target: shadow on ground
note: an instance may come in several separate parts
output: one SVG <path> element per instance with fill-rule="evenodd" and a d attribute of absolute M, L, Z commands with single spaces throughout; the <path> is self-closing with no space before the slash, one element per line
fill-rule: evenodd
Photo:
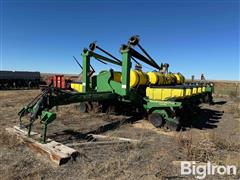
<path fill-rule="evenodd" d="M 208 109 L 199 109 L 198 111 L 194 113 L 192 117 L 185 122 L 183 126 L 183 130 L 187 129 L 185 128 L 187 127 L 201 129 L 213 129 L 218 127 L 218 123 L 221 119 L 224 113 L 223 111 L 220 111 Z"/>
<path fill-rule="evenodd" d="M 139 115 L 137 114 L 128 118 L 112 122 L 106 124 L 101 126 L 94 130 L 90 131 L 86 133 L 82 133 L 77 131 L 71 130 L 73 129 L 68 129 L 61 132 L 54 133 L 53 135 L 49 135 L 48 137 L 55 140 L 56 141 L 62 143 L 68 143 L 74 140 L 74 142 L 79 141 L 94 141 L 94 138 L 89 134 L 98 134 L 102 133 L 119 128 L 121 125 L 129 123 L 132 123 L 142 119 L 142 115 Z"/>
<path fill-rule="evenodd" d="M 67 143 L 73 141 L 94 141 L 94 139 L 90 136 L 88 135 L 93 134 L 98 134 L 117 129 L 117 127 L 118 129 L 121 125 L 129 123 L 133 123 L 143 118 L 143 116 L 139 114 L 134 114 L 133 116 L 116 121 L 111 122 L 101 126 L 94 130 L 84 133 L 70 129 L 65 130 L 51 135 L 48 137 L 62 143 Z M 187 128 L 206 129 L 213 129 L 218 127 L 218 123 L 221 119 L 224 113 L 223 111 L 214 110 L 203 108 L 198 108 L 197 111 L 190 115 L 181 119 L 183 120 L 182 129 L 183 131 L 187 129 Z M 225 101 L 217 101 L 219 102 L 214 102 L 214 104 L 221 105 L 225 104 L 227 102 Z"/>

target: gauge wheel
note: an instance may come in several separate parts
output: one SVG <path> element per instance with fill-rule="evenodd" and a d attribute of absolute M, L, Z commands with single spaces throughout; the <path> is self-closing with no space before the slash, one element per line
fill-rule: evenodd
<path fill-rule="evenodd" d="M 162 118 L 161 114 L 157 113 L 153 113 L 149 115 L 148 119 L 154 126 L 158 128 L 162 126 L 163 124 L 163 116 Z"/>

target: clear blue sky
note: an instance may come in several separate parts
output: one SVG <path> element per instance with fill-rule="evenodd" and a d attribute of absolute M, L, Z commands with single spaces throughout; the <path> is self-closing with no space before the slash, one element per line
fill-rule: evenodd
<path fill-rule="evenodd" d="M 170 63 L 170 71 L 175 72 L 182 72 L 186 77 L 190 77 L 193 73 L 198 78 L 202 72 L 208 79 L 239 80 L 239 1 L 225 0 L 227 1 L 180 1 L 152 1 L 136 1 L 128 2 L 123 0 L 111 1 L 56 1 L 5 0 L 1 0 L 1 69 L 8 70 L 23 70 L 47 72 L 62 73 L 79 73 L 80 69 L 73 60 L 73 55 L 80 59 L 80 55 L 83 48 L 88 46 L 90 42 L 97 40 L 99 45 L 121 59 L 119 48 L 121 44 L 126 43 L 130 36 L 136 34 L 140 35 L 142 45 L 157 62 Z M 93 64 L 96 70 L 113 68 L 113 66 L 106 66 L 94 61 Z"/>

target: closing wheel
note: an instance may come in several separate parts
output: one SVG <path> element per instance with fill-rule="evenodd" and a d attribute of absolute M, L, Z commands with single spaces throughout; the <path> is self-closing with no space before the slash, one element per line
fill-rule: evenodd
<path fill-rule="evenodd" d="M 151 114 L 150 114 L 148 118 L 151 123 L 156 127 L 158 128 L 162 126 L 163 124 L 163 120 L 162 116 L 158 113 L 153 113 Z"/>
<path fill-rule="evenodd" d="M 166 121 L 166 127 L 172 131 L 179 131 L 181 128 L 180 118 L 178 117 L 177 117 L 173 120 L 175 121 Z"/>
<path fill-rule="evenodd" d="M 203 98 L 204 103 L 208 103 L 209 101 L 209 94 L 205 94 Z"/>
<path fill-rule="evenodd" d="M 107 114 L 112 115 L 116 114 L 116 106 L 113 105 L 109 105 L 106 112 Z"/>
<path fill-rule="evenodd" d="M 88 110 L 88 105 L 86 103 L 82 102 L 79 104 L 79 111 L 82 113 L 86 113 Z"/>

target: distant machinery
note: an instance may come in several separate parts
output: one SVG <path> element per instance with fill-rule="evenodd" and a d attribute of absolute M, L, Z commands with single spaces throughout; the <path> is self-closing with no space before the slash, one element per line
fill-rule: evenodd
<path fill-rule="evenodd" d="M 40 78 L 40 72 L 36 72 L 20 71 L 0 71 L 0 89 L 16 89 L 29 88 L 27 89 L 39 88 L 41 76 Z"/>

